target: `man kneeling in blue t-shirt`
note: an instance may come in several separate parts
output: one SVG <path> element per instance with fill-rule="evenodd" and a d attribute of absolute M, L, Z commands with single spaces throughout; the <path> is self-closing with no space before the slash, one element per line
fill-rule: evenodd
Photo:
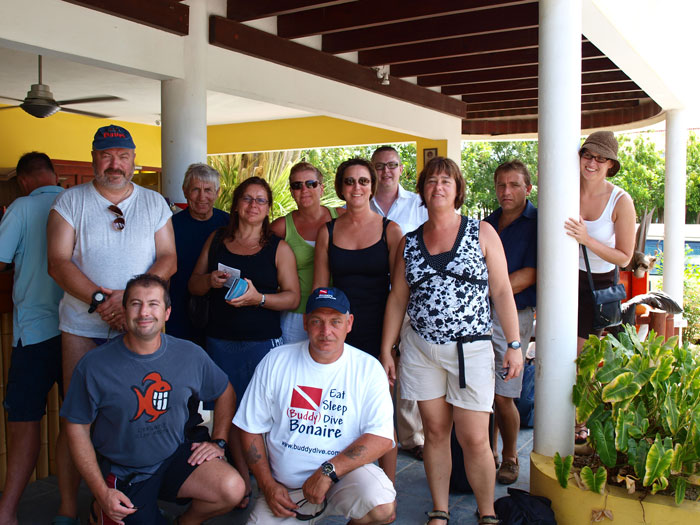
<path fill-rule="evenodd" d="M 67 432 L 71 454 L 77 467 L 96 499 L 91 512 L 94 518 L 101 511 L 100 523 L 154 524 L 168 523 L 158 510 L 157 499 L 184 503 L 191 498 L 191 505 L 179 519 L 181 525 L 198 523 L 229 511 L 243 499 L 244 485 L 239 473 L 225 461 L 225 449 L 235 405 L 235 394 L 226 376 L 198 345 L 160 333 L 171 311 L 166 282 L 156 275 L 145 274 L 128 281 L 123 298 L 127 332 L 86 354 L 76 366 L 60 415 L 68 421 Z M 191 443 L 184 439 L 185 423 L 188 417 L 187 401 L 194 393 L 200 400 L 215 400 L 214 423 L 211 442 Z M 94 421 L 92 437 L 89 428 Z"/>
<path fill-rule="evenodd" d="M 394 514 L 396 493 L 390 480 L 374 462 L 394 446 L 393 408 L 386 374 L 377 359 L 345 343 L 345 337 L 352 327 L 353 319 L 347 297 L 337 288 L 319 288 L 312 293 L 307 302 L 303 325 L 310 339 L 272 349 L 257 367 L 233 423 L 242 430 L 241 440 L 248 465 L 254 474 L 263 497 L 258 498 L 248 523 L 267 524 L 293 524 L 335 514 L 351 519 L 350 524 L 378 524 L 390 522 Z"/>

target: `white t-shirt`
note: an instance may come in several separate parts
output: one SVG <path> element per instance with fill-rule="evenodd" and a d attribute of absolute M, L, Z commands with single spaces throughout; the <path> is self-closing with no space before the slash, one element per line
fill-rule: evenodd
<path fill-rule="evenodd" d="M 428 215 L 427 208 L 422 205 L 420 196 L 416 193 L 410 192 L 399 185 L 398 188 L 398 196 L 390 208 L 389 212 L 385 215 L 381 208 L 376 201 L 375 197 L 371 198 L 370 205 L 373 211 L 397 223 L 401 228 L 403 234 L 413 231 L 428 220 Z"/>
<path fill-rule="evenodd" d="M 128 280 L 136 275 L 146 272 L 156 259 L 155 233 L 166 225 L 172 214 L 164 198 L 160 194 L 134 184 L 133 194 L 117 205 L 124 214 L 125 226 L 123 230 L 118 230 L 112 225 L 116 215 L 107 208 L 112 204 L 95 189 L 94 184 L 90 182 L 67 189 L 57 197 L 52 208 L 58 212 L 75 231 L 75 243 L 72 261 L 85 275 L 97 285 L 114 290 L 123 290 Z M 59 307 L 59 330 L 86 337 L 107 338 L 110 328 L 95 311 L 92 315 L 87 312 L 89 305 L 65 292 Z"/>
<path fill-rule="evenodd" d="M 308 340 L 275 348 L 258 365 L 233 421 L 235 425 L 247 432 L 255 434 L 266 434 L 267 451 L 273 478 L 289 488 L 299 488 L 322 463 L 336 456 L 362 435 L 367 433 L 393 440 L 394 433 L 392 404 L 387 377 L 379 361 L 375 358 L 347 344 L 340 358 L 332 364 L 319 364 L 310 357 Z"/>

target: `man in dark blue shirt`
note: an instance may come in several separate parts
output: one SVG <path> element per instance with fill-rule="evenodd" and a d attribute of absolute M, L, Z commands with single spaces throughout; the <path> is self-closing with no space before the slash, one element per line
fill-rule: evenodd
<path fill-rule="evenodd" d="M 527 199 L 532 187 L 530 174 L 526 166 L 518 159 L 499 165 L 495 172 L 494 181 L 500 208 L 485 219 L 496 229 L 502 241 L 507 260 L 509 276 L 518 312 L 523 359 L 532 333 L 536 301 L 537 210 Z M 503 357 L 509 347 L 496 314 L 492 308 L 493 324 L 493 342 L 496 369 L 495 402 L 496 422 L 501 433 L 503 443 L 502 462 L 497 474 L 497 481 L 502 484 L 512 484 L 518 479 L 519 469 L 516 446 L 520 422 L 519 414 L 514 402 L 520 395 L 523 373 L 507 382 L 499 375 L 503 365 Z"/>

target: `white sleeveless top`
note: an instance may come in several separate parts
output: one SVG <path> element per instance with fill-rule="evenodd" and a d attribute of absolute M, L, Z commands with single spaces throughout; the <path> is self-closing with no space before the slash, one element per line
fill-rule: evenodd
<path fill-rule="evenodd" d="M 590 221 L 584 220 L 589 235 L 603 244 L 614 248 L 616 239 L 614 229 L 614 224 L 612 220 L 612 214 L 617 202 L 624 192 L 621 188 L 614 186 L 612 192 L 604 210 L 598 219 L 594 221 Z M 592 273 L 605 273 L 614 270 L 615 265 L 604 260 L 588 248 L 587 252 Z M 582 248 L 579 246 L 579 269 L 586 272 L 586 268 Z"/>

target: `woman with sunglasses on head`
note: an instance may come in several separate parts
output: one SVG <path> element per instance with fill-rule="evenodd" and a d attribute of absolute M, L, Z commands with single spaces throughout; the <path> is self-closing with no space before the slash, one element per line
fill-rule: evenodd
<path fill-rule="evenodd" d="M 588 136 L 579 151 L 580 163 L 580 215 L 578 219 L 570 218 L 565 223 L 566 232 L 579 243 L 579 299 L 577 353 L 581 350 L 589 335 L 601 336 L 602 330 L 593 330 L 593 300 L 588 278 L 582 247 L 586 247 L 595 289 L 605 288 L 614 285 L 616 266 L 623 267 L 628 264 L 633 254 L 636 215 L 633 202 L 629 194 L 607 180 L 619 171 L 620 165 L 617 156 L 619 144 L 611 131 L 597 131 Z M 586 443 L 588 432 L 583 423 L 576 425 L 576 444 Z"/>
<path fill-rule="evenodd" d="M 194 295 L 209 295 L 209 317 L 206 329 L 206 349 L 211 357 L 228 375 L 239 403 L 248 385 L 257 365 L 271 349 L 282 344 L 280 321 L 280 312 L 298 307 L 300 295 L 294 255 L 288 244 L 270 230 L 269 214 L 272 203 L 272 192 L 267 182 L 259 177 L 249 177 L 234 190 L 228 226 L 214 231 L 205 243 L 188 285 L 190 293 Z M 244 478 L 248 501 L 250 494 L 250 480 L 235 426 L 229 434 L 234 465 Z M 226 301 L 228 273 L 218 270 L 218 263 L 240 270 L 240 279 L 248 285 L 245 293 Z M 210 411 L 214 406 L 205 405 Z"/>
<path fill-rule="evenodd" d="M 293 251 L 296 260 L 301 296 L 299 306 L 293 310 L 282 312 L 281 317 L 282 336 L 285 344 L 297 342 L 308 338 L 303 326 L 303 315 L 308 297 L 312 289 L 314 266 L 314 247 L 319 227 L 346 211 L 342 208 L 330 208 L 321 206 L 321 197 L 323 193 L 323 175 L 318 168 L 307 162 L 299 162 L 291 168 L 289 180 L 291 195 L 297 205 L 297 210 L 275 220 L 271 225 L 272 232 L 287 242 Z"/>
<path fill-rule="evenodd" d="M 369 161 L 358 157 L 342 162 L 336 171 L 335 186 L 337 196 L 346 202 L 346 213 L 326 224 L 326 228 L 320 228 L 316 239 L 313 288 L 329 286 L 332 278 L 333 286 L 342 290 L 348 298 L 354 319 L 352 330 L 346 337 L 346 343 L 379 358 L 384 311 L 389 291 L 391 269 L 402 232 L 398 225 L 374 212 L 370 206 L 370 200 L 376 190 L 377 180 L 375 169 Z M 380 466 L 393 482 L 395 477 L 397 449 L 393 449 L 379 460 Z"/>

